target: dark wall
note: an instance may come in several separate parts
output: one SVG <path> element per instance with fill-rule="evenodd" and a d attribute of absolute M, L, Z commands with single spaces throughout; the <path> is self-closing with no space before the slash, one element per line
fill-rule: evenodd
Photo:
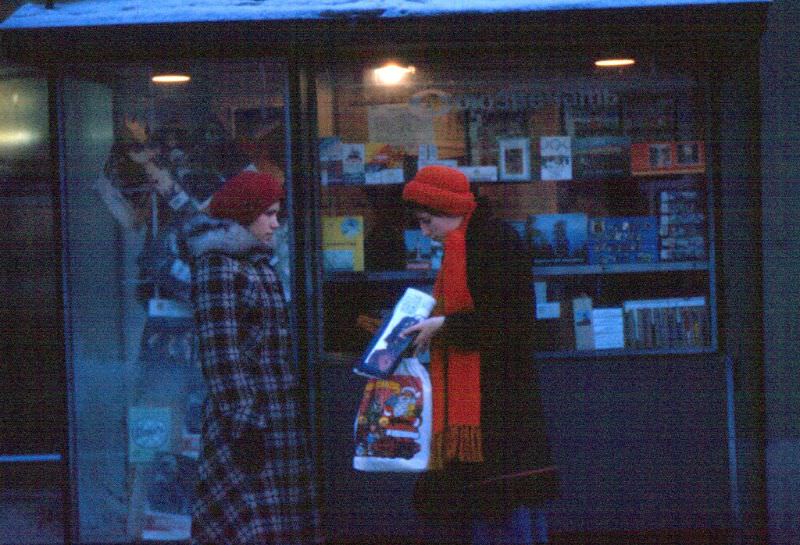
<path fill-rule="evenodd" d="M 800 359 L 798 336 L 800 332 L 800 290 L 798 282 L 800 259 L 798 236 L 800 220 L 800 97 L 800 4 L 794 0 L 775 0 L 770 9 L 761 57 L 762 129 L 762 163 L 764 306 L 764 370 L 766 421 L 766 491 L 768 515 L 769 544 L 786 545 L 800 543 L 800 382 L 797 364 Z"/>

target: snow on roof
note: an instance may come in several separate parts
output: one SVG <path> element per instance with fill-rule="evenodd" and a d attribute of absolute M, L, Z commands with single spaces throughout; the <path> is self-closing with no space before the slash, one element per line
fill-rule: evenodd
<path fill-rule="evenodd" d="M 0 25 L 0 30 L 29 28 L 168 23 L 185 23 L 233 21 L 312 19 L 361 14 L 385 18 L 455 14 L 460 13 L 485 13 L 549 11 L 580 9 L 594 9 L 742 3 L 753 0 L 279 0 L 80 0 L 72 2 L 55 2 L 53 9 L 45 9 L 44 2 L 24 4 Z"/>

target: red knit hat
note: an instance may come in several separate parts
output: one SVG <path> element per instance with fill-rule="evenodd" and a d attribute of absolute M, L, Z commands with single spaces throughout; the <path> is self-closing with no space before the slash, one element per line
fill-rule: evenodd
<path fill-rule="evenodd" d="M 465 215 L 473 211 L 476 206 L 475 197 L 470 190 L 468 178 L 459 170 L 449 167 L 437 165 L 425 166 L 418 171 L 414 178 L 405 185 L 402 195 L 403 199 L 446 214 L 456 216 Z"/>
<path fill-rule="evenodd" d="M 213 194 L 209 208 L 210 215 L 217 218 L 234 220 L 247 227 L 254 221 L 268 208 L 285 196 L 282 182 L 269 174 L 250 171 L 244 171 L 232 177 L 219 189 Z"/>

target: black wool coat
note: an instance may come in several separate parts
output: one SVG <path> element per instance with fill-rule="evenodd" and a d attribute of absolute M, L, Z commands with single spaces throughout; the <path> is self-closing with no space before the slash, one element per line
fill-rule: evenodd
<path fill-rule="evenodd" d="M 478 511 L 486 515 L 500 515 L 519 505 L 536 506 L 558 494 L 558 471 L 553 462 L 546 432 L 536 365 L 532 356 L 538 344 L 532 274 L 532 256 L 513 228 L 491 217 L 482 203 L 473 214 L 466 232 L 468 287 L 474 303 L 474 310 L 448 315 L 434 342 L 481 352 L 481 426 L 485 462 L 478 464 L 450 463 L 441 471 L 432 471 L 422 475 L 417 484 L 414 500 L 417 511 L 432 516 L 453 516 L 457 510 Z"/>

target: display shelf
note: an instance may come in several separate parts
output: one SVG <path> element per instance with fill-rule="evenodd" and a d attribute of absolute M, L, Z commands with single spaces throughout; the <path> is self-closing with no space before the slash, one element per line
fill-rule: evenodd
<path fill-rule="evenodd" d="M 422 283 L 432 283 L 435 279 L 436 275 L 436 271 L 424 270 L 398 270 L 396 271 L 342 271 L 328 272 L 324 273 L 324 278 L 325 282 L 344 283 L 373 282 L 399 282 Z"/>
<path fill-rule="evenodd" d="M 615 264 L 593 265 L 569 265 L 533 266 L 533 272 L 536 277 L 553 276 L 584 275 L 620 274 L 660 272 L 698 271 L 709 270 L 709 265 L 707 261 L 686 261 L 680 262 Z M 414 282 L 429 283 L 434 281 L 436 277 L 436 271 L 399 270 L 399 271 L 369 271 L 361 272 L 347 271 L 325 272 L 324 277 L 325 282 L 345 283 L 368 282 Z"/>
<path fill-rule="evenodd" d="M 594 350 L 571 350 L 539 351 L 534 354 L 535 358 L 541 360 L 548 360 L 579 359 L 584 360 L 628 356 L 640 356 L 679 355 L 712 354 L 717 351 L 716 346 L 700 347 L 665 348 L 661 349 L 616 349 Z M 359 357 L 359 353 L 351 352 L 325 352 L 322 356 L 321 361 L 326 367 L 352 367 Z"/>
<path fill-rule="evenodd" d="M 619 349 L 576 350 L 544 351 L 535 353 L 535 357 L 540 360 L 585 359 L 596 359 L 625 356 L 648 356 L 671 355 L 686 355 L 715 353 L 718 349 L 713 346 L 701 347 L 663 348 L 642 350 L 644 349 Z"/>
<path fill-rule="evenodd" d="M 569 265 L 533 266 L 534 276 L 598 275 L 603 274 L 619 274 L 640 273 L 659 272 L 700 271 L 709 269 L 708 261 L 687 261 L 681 262 L 641 263 L 584 265 Z"/>

